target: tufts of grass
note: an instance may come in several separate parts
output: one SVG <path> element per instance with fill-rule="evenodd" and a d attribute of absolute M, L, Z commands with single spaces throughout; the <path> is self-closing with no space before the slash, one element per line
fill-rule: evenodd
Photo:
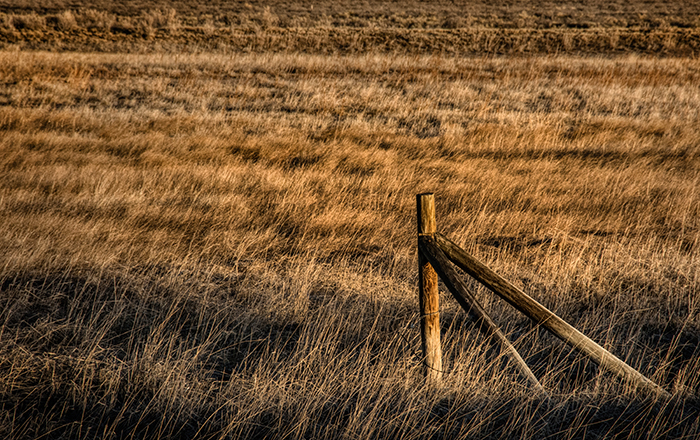
<path fill-rule="evenodd" d="M 691 438 L 698 436 L 699 305 L 700 183 L 698 65 L 694 58 L 582 57 L 461 58 L 442 56 L 270 54 L 115 54 L 0 51 L 0 331 L 0 434 L 4 438 L 288 438 L 391 437 L 418 438 Z M 577 355 L 474 283 L 469 286 L 514 342 L 552 396 L 548 401 L 531 393 L 491 343 L 483 339 L 447 295 L 441 297 L 445 379 L 440 387 L 425 386 L 421 377 L 416 290 L 415 193 L 436 191 L 439 229 L 595 340 L 674 394 L 668 402 L 641 395 Z"/>
<path fill-rule="evenodd" d="M 696 56 L 700 48 L 698 41 L 700 8 L 693 2 L 665 2 L 657 1 L 616 3 L 590 2 L 579 4 L 504 2 L 431 2 L 430 9 L 413 0 L 396 3 L 382 1 L 356 2 L 316 2 L 306 5 L 284 2 L 255 2 L 235 3 L 216 1 L 206 3 L 151 1 L 145 2 L 113 3 L 74 1 L 68 11 L 65 4 L 51 1 L 42 3 L 12 2 L 1 5 L 4 17 L 0 26 L 0 44 L 44 51 L 59 47 L 63 50 L 113 52 L 142 52 L 167 51 L 171 53 L 209 51 L 224 53 L 256 52 L 346 54 L 373 52 L 403 54 L 469 55 L 480 54 L 594 54 L 641 53 L 666 56 Z"/>

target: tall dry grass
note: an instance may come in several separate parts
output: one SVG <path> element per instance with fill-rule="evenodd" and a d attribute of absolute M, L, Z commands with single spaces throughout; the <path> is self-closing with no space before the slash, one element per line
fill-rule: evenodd
<path fill-rule="evenodd" d="M 0 431 L 5 438 L 370 438 L 692 438 L 699 435 L 699 201 L 698 61 L 689 59 L 540 57 L 478 58 L 378 55 L 335 57 L 296 54 L 176 55 L 92 54 L 0 51 L 0 311 Z M 421 380 L 416 289 L 414 194 L 425 191 L 437 192 L 438 228 L 588 335 L 673 393 L 669 402 L 637 395 L 625 384 L 601 372 L 472 283 L 476 295 L 511 338 L 551 394 L 549 401 L 532 393 L 446 296 L 441 299 L 446 376 L 442 387 L 426 387 Z"/>

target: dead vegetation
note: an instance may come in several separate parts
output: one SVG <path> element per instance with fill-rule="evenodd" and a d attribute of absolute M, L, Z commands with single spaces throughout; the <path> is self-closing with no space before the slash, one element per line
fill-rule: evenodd
<path fill-rule="evenodd" d="M 698 323 L 700 178 L 698 62 L 687 59 L 541 57 L 523 58 L 279 55 L 112 55 L 7 51 L 0 53 L 0 167 L 0 320 L 0 431 L 4 438 L 260 438 L 264 437 L 547 438 L 690 438 L 698 435 Z M 442 299 L 446 376 L 442 389 L 427 389 L 421 382 L 417 320 L 414 194 L 428 190 L 437 191 L 439 228 L 591 337 L 675 394 L 669 402 L 641 396 L 572 353 L 476 286 L 471 285 L 553 396 L 549 402 L 531 394 L 446 296 Z"/>
<path fill-rule="evenodd" d="M 321 2 L 312 4 L 288 2 L 209 2 L 202 4 L 187 2 L 72 2 L 69 9 L 62 1 L 36 3 L 17 1 L 0 1 L 0 45 L 39 50 L 122 52 L 185 51 L 249 52 L 360 53 L 372 52 L 408 54 L 562 54 L 641 53 L 671 56 L 696 56 L 700 49 L 700 6 L 695 2 L 583 2 L 579 3 L 539 2 L 494 3 L 490 2 L 431 2 L 429 7 L 420 2 Z"/>
<path fill-rule="evenodd" d="M 437 2 L 428 14 L 420 3 L 317 3 L 313 9 L 294 3 L 82 3 L 0 1 L 0 207 L 0 437 L 11 439 L 61 438 L 553 438 L 694 438 L 700 436 L 700 314 L 700 90 L 700 63 L 693 57 L 646 57 L 638 52 L 659 52 L 628 35 L 695 35 L 694 3 L 630 5 L 626 3 L 508 6 L 470 3 L 470 7 Z M 439 229 L 590 337 L 674 394 L 668 402 L 639 394 L 566 348 L 474 283 L 469 284 L 551 394 L 550 401 L 533 394 L 448 297 L 441 298 L 445 381 L 438 389 L 423 385 L 418 328 L 415 193 L 436 191 Z M 520 50 L 521 45 L 538 45 L 531 35 L 562 35 L 573 46 Z M 600 50 L 585 37 L 611 38 L 618 31 L 617 49 L 586 57 L 565 54 Z M 478 34 L 489 42 L 466 49 L 458 45 Z M 686 53 L 695 36 L 665 53 Z M 500 52 L 534 53 L 538 56 L 492 57 Z"/>

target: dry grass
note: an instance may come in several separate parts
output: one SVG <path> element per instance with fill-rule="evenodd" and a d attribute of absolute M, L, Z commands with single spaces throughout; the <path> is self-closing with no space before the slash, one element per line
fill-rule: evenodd
<path fill-rule="evenodd" d="M 256 54 L 94 54 L 0 51 L 0 316 L 0 434 L 5 438 L 472 438 L 688 438 L 700 436 L 699 414 L 700 174 L 700 67 L 697 60 L 593 57 L 457 58 L 443 56 Z M 553 398 L 533 396 L 447 297 L 442 298 L 446 379 L 439 389 L 422 385 L 417 324 L 414 194 L 429 190 L 437 192 L 438 228 L 590 336 L 675 394 L 669 402 L 637 395 L 626 385 L 602 373 L 472 283 L 477 295 L 517 345 Z"/>
<path fill-rule="evenodd" d="M 529 27 L 546 28 L 559 27 L 582 28 L 599 26 L 652 28 L 667 27 L 697 27 L 700 5 L 697 1 L 671 2 L 656 0 L 633 2 L 620 0 L 604 1 L 576 1 L 562 2 L 542 0 L 533 1 L 435 0 L 428 5 L 420 0 L 405 0 L 401 2 L 370 0 L 359 2 L 348 0 L 305 2 L 285 0 L 252 0 L 248 2 L 233 2 L 222 0 L 203 2 L 156 0 L 130 0 L 117 2 L 74 0 L 67 4 L 62 0 L 46 0 L 39 2 L 28 0 L 0 0 L 0 9 L 15 14 L 25 14 L 33 12 L 44 15 L 62 12 L 68 7 L 77 10 L 94 9 L 117 15 L 137 17 L 145 12 L 172 10 L 188 25 L 199 24 L 199 20 L 207 18 L 215 22 L 239 24 L 246 20 L 261 23 L 267 14 L 270 23 L 282 26 L 312 26 L 320 24 L 349 27 L 453 28 L 469 25 L 499 28 L 524 28 Z"/>
<path fill-rule="evenodd" d="M 472 54 L 562 54 L 641 53 L 672 56 L 697 56 L 700 52 L 700 3 L 655 1 L 639 2 L 493 2 L 431 1 L 430 5 L 414 0 L 391 2 L 372 0 L 360 2 L 349 1 L 301 3 L 284 1 L 236 2 L 174 2 L 158 0 L 119 2 L 72 1 L 69 10 L 63 1 L 37 2 L 0 0 L 0 47 L 18 47 L 35 50 L 126 52 L 257 52 L 361 54 L 370 51 L 383 53 L 461 55 Z"/>

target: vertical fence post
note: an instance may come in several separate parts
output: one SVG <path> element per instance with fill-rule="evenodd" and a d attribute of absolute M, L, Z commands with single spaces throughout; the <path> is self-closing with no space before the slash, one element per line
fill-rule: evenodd
<path fill-rule="evenodd" d="M 442 358 L 440 338 L 439 305 L 438 280 L 437 273 L 419 250 L 418 254 L 419 268 L 419 301 L 422 345 L 424 360 L 424 369 L 426 378 L 430 381 L 439 381 L 442 377 Z M 425 235 L 433 236 L 436 231 L 435 202 L 433 193 L 417 194 L 418 237 Z"/>

